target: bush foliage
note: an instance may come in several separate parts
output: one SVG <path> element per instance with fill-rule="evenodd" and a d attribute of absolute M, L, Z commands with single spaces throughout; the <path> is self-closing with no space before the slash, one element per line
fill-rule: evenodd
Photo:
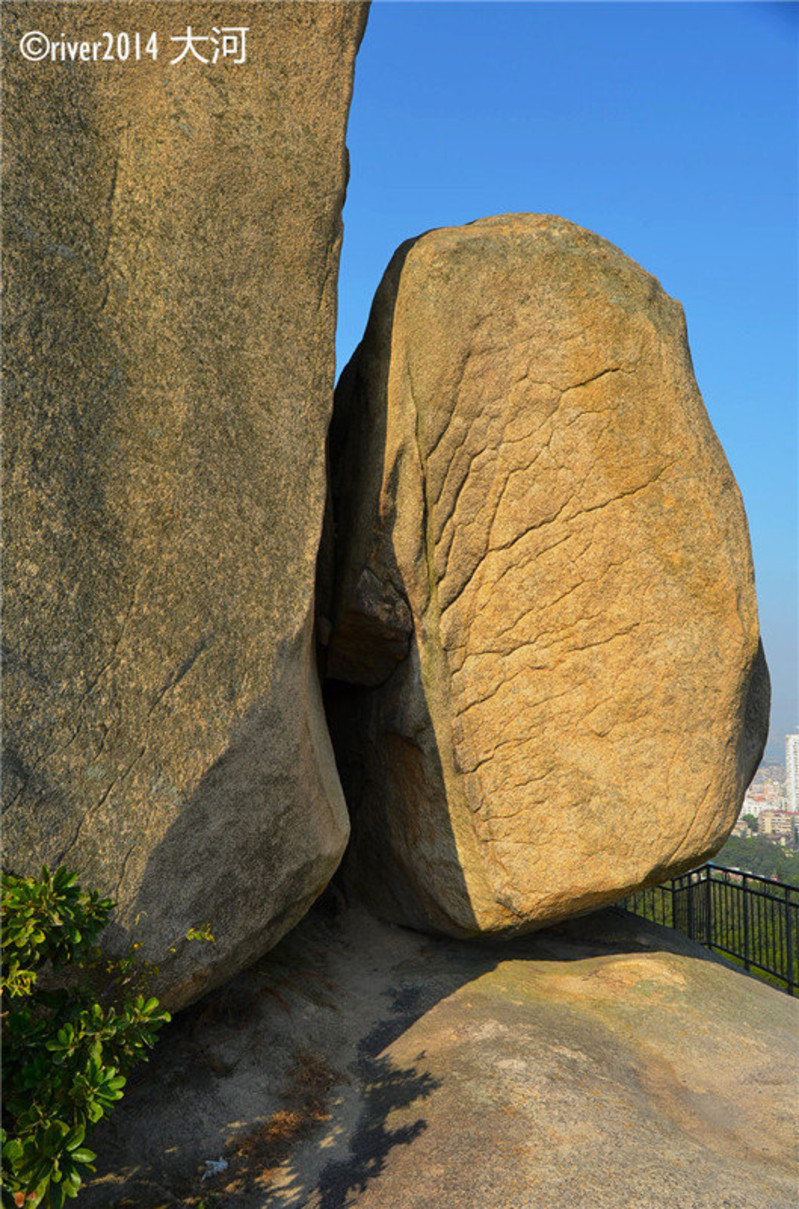
<path fill-rule="evenodd" d="M 148 977 L 148 968 L 136 962 L 133 950 L 121 960 L 104 959 L 96 942 L 110 918 L 114 902 L 78 885 L 76 875 L 61 867 L 52 875 L 46 867 L 37 879 L 2 873 L 2 1022 L 4 1082 L 2 1117 L 2 1209 L 25 1206 L 61 1209 L 66 1199 L 75 1197 L 96 1155 L 83 1144 L 88 1130 L 110 1112 L 122 1095 L 128 1074 L 154 1044 L 158 1029 L 170 1018 L 155 998 L 140 992 Z"/>
<path fill-rule="evenodd" d="M 795 885 L 799 885 L 799 854 L 787 849 L 770 839 L 758 835 L 753 837 L 731 837 L 713 860 L 719 865 L 738 868 L 765 877 L 775 877 L 779 880 Z"/>

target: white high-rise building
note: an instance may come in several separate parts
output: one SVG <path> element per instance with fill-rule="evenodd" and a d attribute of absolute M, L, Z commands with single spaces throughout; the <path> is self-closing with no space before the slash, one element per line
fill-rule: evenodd
<path fill-rule="evenodd" d="M 799 809 L 799 732 L 786 736 L 786 793 L 788 810 L 795 812 Z"/>

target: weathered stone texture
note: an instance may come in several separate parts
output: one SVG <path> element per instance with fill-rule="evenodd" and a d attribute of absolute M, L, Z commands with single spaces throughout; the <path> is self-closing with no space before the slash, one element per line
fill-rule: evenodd
<path fill-rule="evenodd" d="M 147 954 L 160 960 L 189 925 L 208 919 L 218 939 L 214 947 L 181 946 L 163 969 L 174 1003 L 192 997 L 277 940 L 323 887 L 339 860 L 349 829 L 320 702 L 310 636 L 315 564 L 324 502 L 324 439 L 331 411 L 336 280 L 347 169 L 344 135 L 365 5 L 353 3 L 233 3 L 4 4 L 6 368 L 5 451 L 5 836 L 7 860 L 21 871 L 64 862 L 119 900 L 123 928 L 136 917 Z M 16 47 L 29 28 L 72 39 L 99 38 L 103 30 L 159 33 L 158 62 L 25 63 Z M 205 35 L 215 26 L 247 26 L 247 63 L 170 63 L 188 26 Z"/>
<path fill-rule="evenodd" d="M 330 918 L 319 905 L 262 962 L 210 996 L 208 1006 L 179 1020 L 92 1146 L 98 1153 L 98 1176 L 81 1194 L 81 1209 L 131 1204 L 140 1209 L 216 1194 L 223 1204 L 292 1209 L 628 1209 L 797 1209 L 799 1106 L 796 1056 L 797 1000 L 728 966 L 677 933 L 609 910 L 500 945 L 437 939 L 387 925 L 356 909 Z M 203 1181 L 209 1154 L 229 1160 L 227 1169 Z M 302 1021 L 304 1050 L 297 1053 L 298 1021 Z M 196 1070 L 198 1047 L 207 1061 Z"/>
<path fill-rule="evenodd" d="M 592 907 L 700 862 L 721 847 L 766 742 L 769 682 L 759 642 L 751 553 L 741 498 L 694 381 L 682 309 L 655 280 L 608 242 L 559 218 L 515 214 L 428 233 L 398 250 L 377 293 L 364 341 L 341 379 L 331 444 L 339 559 L 321 600 L 332 622 L 327 674 L 369 688 L 330 690 L 334 742 L 354 820 L 349 878 L 388 918 L 458 934 L 513 932 Z"/>

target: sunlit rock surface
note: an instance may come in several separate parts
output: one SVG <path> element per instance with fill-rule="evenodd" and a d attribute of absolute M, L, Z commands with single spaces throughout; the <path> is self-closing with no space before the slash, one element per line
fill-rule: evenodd
<path fill-rule="evenodd" d="M 80 1194 L 88 1209 L 126 1205 L 142 1209 L 202 1199 L 241 1209 L 672 1209 L 794 1209 L 799 1178 L 796 1046 L 798 1007 L 786 994 L 730 969 L 675 933 L 607 911 L 500 945 L 428 937 L 376 921 L 358 909 L 327 919 L 319 905 L 268 957 L 175 1022 L 92 1146 L 99 1152 L 98 1183 Z M 205 1182 L 206 1159 L 228 1164 Z"/>
<path fill-rule="evenodd" d="M 330 877 L 347 842 L 348 822 L 322 710 L 311 639 L 315 566 L 325 497 L 324 442 L 332 407 L 336 286 L 347 163 L 344 138 L 356 52 L 367 14 L 362 4 L 234 4 L 226 11 L 204 4 L 11 3 L 4 5 L 4 213 L 5 235 L 4 592 L 5 860 L 22 873 L 63 862 L 119 901 L 120 942 L 135 919 L 145 955 L 159 963 L 170 1003 L 184 1002 L 258 955 L 299 918 Z M 157 62 L 27 62 L 15 50 L 27 29 L 85 41 L 128 27 L 159 34 Z M 225 24 L 246 27 L 234 54 L 204 65 L 191 52 L 177 64 L 189 27 L 203 39 Z M 209 920 L 216 944 L 186 944 L 186 929 Z"/>
<path fill-rule="evenodd" d="M 760 647 L 750 545 L 741 497 L 704 407 L 693 374 L 682 309 L 649 274 L 605 240 L 560 218 L 510 214 L 428 233 L 398 249 L 377 292 L 365 337 L 339 383 L 330 447 L 336 551 L 335 571 L 323 571 L 319 606 L 325 613 L 331 728 L 354 827 L 347 867 L 350 886 L 388 919 L 456 934 L 511 933 L 611 901 L 626 890 L 698 864 L 723 844 L 763 750 L 768 720 L 768 676 Z"/>

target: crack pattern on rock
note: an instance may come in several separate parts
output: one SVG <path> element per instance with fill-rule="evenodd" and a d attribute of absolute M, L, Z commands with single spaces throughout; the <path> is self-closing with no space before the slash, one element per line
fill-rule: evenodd
<path fill-rule="evenodd" d="M 373 425 L 358 453 L 381 511 L 356 480 L 341 483 L 338 505 L 361 537 L 349 544 L 337 581 L 355 583 L 362 567 L 395 568 L 413 620 L 411 654 L 379 685 L 331 706 L 331 722 L 353 814 L 353 839 L 347 863 L 348 882 L 390 919 L 460 934 L 510 933 L 604 903 L 658 871 L 664 876 L 721 843 L 735 816 L 765 734 L 745 735 L 743 705 L 757 661 L 758 637 L 751 557 L 740 499 L 690 373 L 682 311 L 642 269 L 600 238 L 557 218 L 517 214 L 427 234 L 403 247 L 384 277 L 362 344 L 339 388 L 341 415 L 367 407 Z M 423 760 L 396 740 L 422 735 Z"/>

